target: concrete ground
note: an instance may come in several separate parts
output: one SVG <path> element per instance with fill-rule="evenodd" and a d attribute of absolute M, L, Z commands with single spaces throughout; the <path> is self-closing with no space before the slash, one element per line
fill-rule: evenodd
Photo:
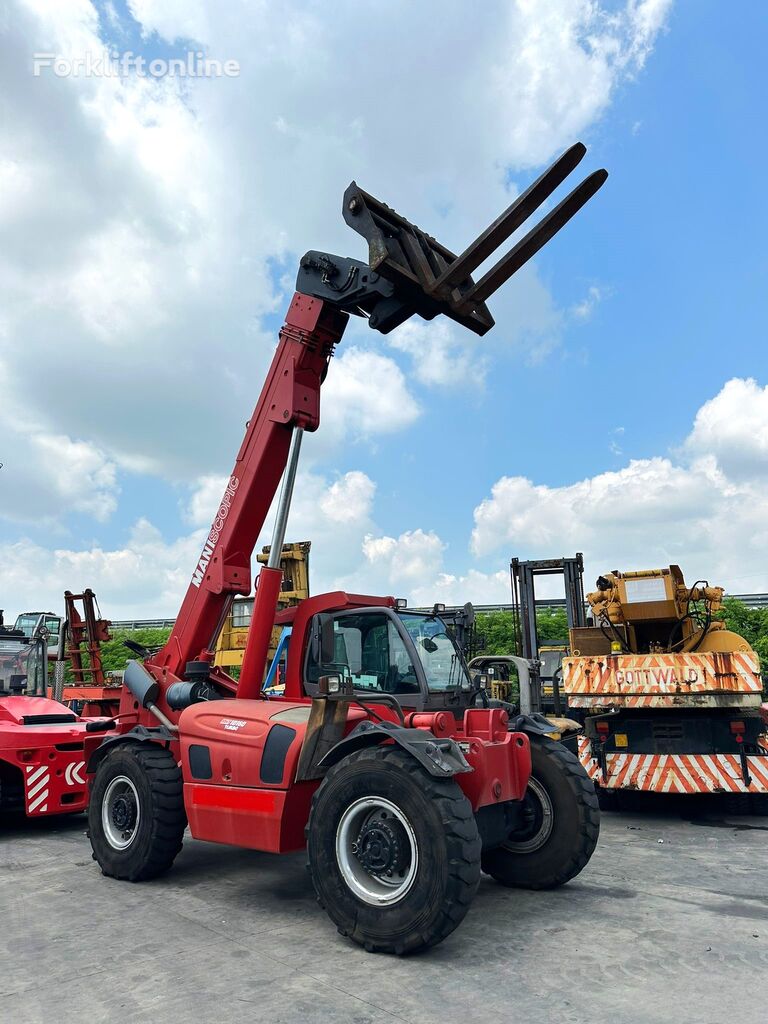
<path fill-rule="evenodd" d="M 315 903 L 301 855 L 282 858 L 189 840 L 166 878 L 135 885 L 103 878 L 91 858 L 83 817 L 0 825 L 0 1019 L 16 1024 L 175 1021 L 289 1024 L 372 1024 L 470 1022 L 660 1024 L 757 1024 L 766 1020 L 765 980 L 768 969 L 768 818 L 726 816 L 718 805 L 662 806 L 653 801 L 626 813 L 605 813 L 598 850 L 582 876 L 556 893 L 506 891 L 485 876 L 470 914 L 458 930 L 434 951 L 406 959 L 369 955 L 342 939 Z"/>

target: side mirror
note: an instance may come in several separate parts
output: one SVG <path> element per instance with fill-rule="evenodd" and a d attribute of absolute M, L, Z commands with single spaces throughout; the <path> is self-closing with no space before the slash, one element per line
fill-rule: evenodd
<path fill-rule="evenodd" d="M 333 623 L 332 616 L 326 613 L 315 614 L 311 621 L 310 638 L 310 652 L 312 660 L 318 664 L 333 662 Z"/>
<path fill-rule="evenodd" d="M 320 664 L 332 664 L 335 660 L 335 640 L 333 616 L 329 614 L 322 614 L 319 616 L 320 622 Z"/>
<path fill-rule="evenodd" d="M 318 665 L 333 663 L 334 659 L 335 646 L 333 622 L 333 615 L 320 613 L 313 617 L 310 640 L 310 651 L 312 659 Z"/>

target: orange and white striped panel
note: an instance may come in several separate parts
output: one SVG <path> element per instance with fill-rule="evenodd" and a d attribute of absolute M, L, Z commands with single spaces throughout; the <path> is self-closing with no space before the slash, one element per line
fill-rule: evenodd
<path fill-rule="evenodd" d="M 723 693 L 739 695 L 733 706 L 760 705 L 762 685 L 757 655 L 751 651 L 723 653 L 662 654 L 567 657 L 563 659 L 563 688 L 571 707 L 592 707 L 597 704 L 627 707 L 682 706 L 705 706 L 713 694 L 721 699 Z"/>
<path fill-rule="evenodd" d="M 689 794 L 702 793 L 768 793 L 768 755 L 749 755 L 748 760 L 751 783 L 747 788 L 742 780 L 740 756 L 732 754 L 653 754 L 607 753 L 607 779 L 604 779 L 598 762 L 591 757 L 590 741 L 585 737 L 579 737 L 579 758 L 592 781 L 607 789 L 628 789 L 653 792 Z"/>

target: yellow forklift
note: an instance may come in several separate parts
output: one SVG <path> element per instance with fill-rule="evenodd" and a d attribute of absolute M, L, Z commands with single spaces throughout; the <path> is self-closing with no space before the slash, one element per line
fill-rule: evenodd
<path fill-rule="evenodd" d="M 254 601 L 252 597 L 235 599 L 217 641 L 214 664 L 236 675 L 242 665 Z M 283 578 L 278 604 L 278 610 L 294 606 L 309 596 L 309 555 L 311 542 L 283 543 L 280 562 Z M 268 665 L 272 661 L 277 650 L 282 630 L 280 626 L 276 626 L 273 630 L 268 653 Z M 264 566 L 268 563 L 271 548 L 267 544 L 257 556 L 258 562 Z"/>

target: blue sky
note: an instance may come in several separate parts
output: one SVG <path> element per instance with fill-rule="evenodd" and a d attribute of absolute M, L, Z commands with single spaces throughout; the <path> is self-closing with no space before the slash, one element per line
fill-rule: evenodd
<path fill-rule="evenodd" d="M 498 327 L 483 340 L 430 325 L 388 340 L 358 324 L 343 341 L 324 390 L 325 425 L 306 443 L 303 488 L 289 534 L 314 540 L 315 584 L 403 592 L 414 599 L 503 600 L 509 559 L 586 552 L 589 572 L 681 562 L 684 569 L 741 592 L 768 588 L 760 525 L 768 505 L 768 376 L 764 346 L 766 320 L 764 55 L 768 34 L 763 4 L 743 3 L 726 17 L 722 3 L 613 2 L 596 11 L 580 1 L 487 5 L 469 50 L 461 5 L 448 5 L 434 38 L 428 11 L 394 3 L 362 55 L 344 27 L 345 14 L 314 3 L 290 4 L 285 22 L 237 2 L 221 17 L 208 4 L 86 3 L 33 11 L 20 0 L 2 92 L 19 108 L 5 139 L 17 177 L 31 183 L 7 212 L 6 274 L 12 308 L 0 345 L 0 369 L 16 397 L 0 458 L 0 586 L 5 607 L 58 600 L 60 589 L 93 585 L 110 614 L 172 614 L 259 388 L 301 251 L 310 248 L 364 255 L 337 213 L 341 192 L 352 177 L 448 243 L 459 248 L 576 137 L 590 148 L 574 179 L 601 165 L 609 170 L 608 184 L 492 305 Z M 27 54 L 44 48 L 74 55 L 101 42 L 160 58 L 196 49 L 241 62 L 237 80 L 129 82 L 31 78 Z M 406 26 L 411 33 L 395 75 L 385 57 Z M 49 380 L 35 386 L 34 364 L 50 367 Z M 46 127 L 54 109 L 62 132 Z"/>

